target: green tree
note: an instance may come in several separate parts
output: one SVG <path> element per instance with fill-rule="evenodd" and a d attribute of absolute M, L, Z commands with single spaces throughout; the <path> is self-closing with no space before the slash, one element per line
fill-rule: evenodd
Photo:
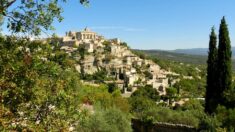
<path fill-rule="evenodd" d="M 20 32 L 25 33 L 29 33 L 34 35 L 38 35 L 40 34 L 42 30 L 52 30 L 53 28 L 52 24 L 55 19 L 57 19 L 60 23 L 63 19 L 62 15 L 61 17 L 62 9 L 60 5 L 60 4 L 65 2 L 68 0 L 22 0 L 17 2 L 17 0 L 1 0 L 0 3 L 0 16 L 7 18 L 7 26 L 12 32 L 16 33 Z M 81 5 L 82 4 L 87 4 L 90 2 L 87 0 L 80 0 Z"/>
<path fill-rule="evenodd" d="M 214 26 L 211 31 L 209 44 L 209 48 L 207 64 L 207 81 L 206 92 L 205 111 L 209 113 L 211 113 L 215 111 L 217 106 L 215 99 L 215 97 L 217 97 L 216 93 L 217 89 L 217 83 L 216 85 L 217 79 L 217 73 L 216 75 L 217 67 L 217 57 L 218 51 L 216 46 L 217 44 L 217 39 L 214 29 L 215 31 Z"/>
<path fill-rule="evenodd" d="M 168 87 L 170 88 L 166 88 L 166 96 L 169 100 L 170 105 L 171 104 L 173 99 L 176 98 L 177 90 L 177 89 L 173 87 Z"/>
<path fill-rule="evenodd" d="M 156 103 L 152 100 L 147 97 L 141 96 L 131 96 L 133 97 L 129 98 L 129 102 L 131 105 L 131 111 L 135 116 L 136 117 L 139 119 L 143 120 L 144 114 L 147 111 L 152 108 L 156 106 Z"/>
<path fill-rule="evenodd" d="M 230 41 L 228 28 L 226 22 L 225 17 L 223 17 L 221 21 L 219 32 L 219 37 L 218 56 L 218 66 L 217 64 L 218 70 L 218 76 L 217 74 L 218 80 L 218 89 L 217 94 L 218 92 L 219 96 L 215 98 L 219 99 L 218 102 L 219 104 L 226 105 L 227 103 L 227 107 L 230 107 L 229 104 L 228 100 L 230 92 L 228 91 L 232 90 L 232 69 L 231 54 L 232 56 Z"/>
<path fill-rule="evenodd" d="M 135 91 L 131 96 L 132 97 L 145 97 L 152 100 L 153 101 L 158 101 L 160 98 L 158 91 L 155 89 L 150 85 L 146 85 L 146 86 L 138 88 L 139 89 Z"/>
<path fill-rule="evenodd" d="M 0 88 L 1 96 L 0 94 L 1 105 L 0 112 L 2 116 L 0 114 L 0 120 L 4 120 L 6 123 L 3 122 L 3 131 L 12 131 L 11 125 L 7 125 L 7 122 L 11 122 L 17 118 L 19 122 L 26 118 L 31 120 L 27 122 L 26 130 L 35 127 L 34 130 L 43 131 L 57 131 L 60 129 L 69 127 L 68 123 L 71 119 L 75 120 L 74 118 L 78 113 L 77 111 L 79 103 L 77 100 L 78 88 L 81 87 L 78 76 L 79 75 L 75 70 L 74 65 L 69 65 L 65 62 L 70 59 L 67 55 L 58 60 L 57 56 L 57 52 L 52 50 L 51 45 L 42 43 L 35 41 L 28 41 L 24 39 L 23 40 L 12 37 L 0 38 Z M 16 131 L 22 131 L 23 126 L 19 123 L 16 127 L 17 127 Z M 11 117 L 4 116 L 8 110 L 11 115 Z M 39 122 L 38 126 L 35 126 L 35 120 Z M 18 112 L 23 112 L 24 114 L 19 115 Z"/>
<path fill-rule="evenodd" d="M 108 83 L 108 92 L 111 93 L 118 89 L 118 87 L 116 83 L 114 82 L 112 83 Z"/>
<path fill-rule="evenodd" d="M 222 123 L 222 127 L 227 129 L 227 131 L 232 132 L 234 132 L 235 128 L 235 109 L 227 108 L 223 106 L 218 105 L 220 106 L 217 107 L 217 116 L 218 120 Z"/>
<path fill-rule="evenodd" d="M 80 123 L 81 125 L 76 128 L 76 131 L 87 132 L 122 132 L 120 131 L 126 132 L 130 132 L 132 131 L 130 123 L 130 120 L 128 116 L 124 113 L 119 110 L 115 109 L 110 109 L 104 110 L 100 109 L 102 110 L 96 110 L 96 113 L 95 113 L 82 123 Z"/>

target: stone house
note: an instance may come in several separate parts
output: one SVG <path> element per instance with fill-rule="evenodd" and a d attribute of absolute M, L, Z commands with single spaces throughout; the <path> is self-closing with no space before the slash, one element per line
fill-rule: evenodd
<path fill-rule="evenodd" d="M 67 53 L 70 53 L 77 50 L 77 48 L 75 48 L 67 46 L 63 46 L 59 49 L 62 50 L 63 50 Z"/>
<path fill-rule="evenodd" d="M 109 73 L 106 75 L 115 79 L 115 83 L 117 84 L 119 88 L 125 91 L 127 87 L 131 87 L 132 89 L 129 93 L 133 92 L 134 90 L 138 88 L 138 84 L 143 86 L 149 84 L 159 91 L 160 95 L 166 95 L 166 88 L 170 86 L 168 86 L 168 80 L 167 76 L 168 72 L 161 69 L 159 65 L 155 64 L 153 61 L 140 58 L 134 54 L 127 47 L 120 44 L 120 40 L 116 39 L 106 40 L 112 43 L 108 46 L 108 50 L 103 43 L 105 41 L 104 37 L 98 35 L 90 30 L 86 28 L 80 32 L 71 32 L 66 33 L 66 36 L 62 38 L 63 44 L 68 46 L 63 49 L 70 53 L 74 50 L 72 47 L 77 46 L 84 46 L 85 50 L 90 54 L 85 55 L 84 59 L 78 57 L 77 61 L 81 63 L 75 66 L 78 71 L 83 71 L 87 74 L 92 74 L 98 71 L 98 69 L 104 69 Z"/>
<path fill-rule="evenodd" d="M 118 80 L 115 82 L 120 89 L 121 90 L 123 90 L 125 87 L 125 82 L 122 80 Z"/>
<path fill-rule="evenodd" d="M 92 74 L 96 72 L 98 71 L 96 70 L 98 70 L 96 66 L 94 66 L 95 58 L 94 56 L 90 55 L 89 56 L 85 56 L 84 60 L 82 61 L 81 68 L 84 72 L 84 73 L 88 74 Z"/>
<path fill-rule="evenodd" d="M 68 46 L 72 47 L 77 46 L 78 48 L 79 44 L 80 44 L 84 42 L 87 42 L 99 40 L 99 36 L 94 32 L 93 33 L 90 29 L 86 28 L 82 31 L 78 32 L 71 32 L 73 31 L 66 32 L 66 36 L 62 37 L 62 46 Z"/>
<path fill-rule="evenodd" d="M 139 78 L 137 74 L 132 74 L 131 71 L 129 71 L 125 73 L 125 79 L 127 83 L 127 86 L 133 86 L 135 83 Z"/>
<path fill-rule="evenodd" d="M 92 53 L 94 50 L 94 44 L 92 43 L 84 43 L 85 48 L 88 53 Z"/>
<path fill-rule="evenodd" d="M 140 67 L 142 66 L 142 62 L 144 61 L 141 60 L 137 60 L 136 62 L 135 60 L 133 64 Z"/>
<path fill-rule="evenodd" d="M 109 40 L 109 41 L 116 44 L 120 44 L 121 43 L 120 39 L 116 38 L 112 39 Z"/>

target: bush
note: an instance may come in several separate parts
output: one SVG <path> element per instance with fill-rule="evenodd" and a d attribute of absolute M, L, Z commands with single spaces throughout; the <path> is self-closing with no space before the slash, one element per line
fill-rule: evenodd
<path fill-rule="evenodd" d="M 199 126 L 199 130 L 202 131 L 218 132 L 216 131 L 220 128 L 221 124 L 216 117 L 217 116 L 209 116 L 208 115 L 204 116 L 201 120 Z"/>
<path fill-rule="evenodd" d="M 127 87 L 127 91 L 130 92 L 132 92 L 132 86 L 128 86 L 130 87 Z"/>
<path fill-rule="evenodd" d="M 108 92 L 110 93 L 114 92 L 114 91 L 119 89 L 116 83 L 108 83 Z"/>
<path fill-rule="evenodd" d="M 122 132 L 120 131 L 127 132 L 131 132 L 132 130 L 130 124 L 130 120 L 128 116 L 122 112 L 116 109 L 110 109 L 106 110 L 100 110 L 98 111 L 94 114 L 89 117 L 88 118 L 86 121 L 81 124 L 80 125 L 77 129 L 77 131 L 92 132 L 96 131 L 97 132 Z"/>
<path fill-rule="evenodd" d="M 153 88 L 152 87 L 151 85 L 147 85 L 144 87 L 140 87 L 130 96 L 133 97 L 142 97 L 142 96 L 152 100 L 154 101 L 158 101 L 160 98 L 159 94 L 157 90 Z"/>
<path fill-rule="evenodd" d="M 217 117 L 217 118 L 221 123 L 222 121 L 222 127 L 226 128 L 229 131 L 234 131 L 235 129 L 235 108 L 231 109 L 231 108 L 228 109 L 224 106 L 219 105 L 216 111 Z"/>
<path fill-rule="evenodd" d="M 192 126 L 197 127 L 199 123 L 199 119 L 194 116 L 193 115 L 190 111 L 179 111 L 170 109 L 166 107 L 157 107 L 152 110 L 156 111 L 151 113 L 155 113 L 154 116 L 154 121 L 161 122 L 166 122 L 176 124 L 181 124 L 188 125 Z"/>

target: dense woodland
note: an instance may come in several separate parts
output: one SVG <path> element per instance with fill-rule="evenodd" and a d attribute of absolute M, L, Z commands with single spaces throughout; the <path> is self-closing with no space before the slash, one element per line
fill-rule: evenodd
<path fill-rule="evenodd" d="M 117 132 L 121 131 L 126 132 L 132 131 L 131 123 L 131 119 L 137 119 L 147 124 L 153 124 L 157 122 L 162 122 L 176 124 L 182 124 L 194 127 L 198 130 L 207 131 L 234 131 L 235 127 L 235 110 L 233 105 L 234 89 L 232 82 L 232 77 L 231 62 L 225 62 L 220 64 L 228 64 L 228 66 L 219 65 L 222 71 L 230 71 L 218 73 L 219 82 L 218 87 L 214 91 L 208 80 L 208 71 L 206 66 L 193 63 L 180 62 L 161 59 L 157 56 L 153 55 L 146 55 L 141 52 L 136 52 L 141 58 L 150 59 L 157 63 L 164 69 L 173 71 L 180 74 L 180 81 L 168 88 L 166 96 L 159 96 L 158 92 L 150 86 L 139 87 L 129 98 L 123 98 L 119 89 L 115 85 L 107 85 L 103 83 L 101 77 L 105 77 L 105 72 L 99 72 L 91 78 L 97 78 L 101 85 L 95 86 L 86 84 L 80 81 L 85 78 L 75 70 L 74 64 L 77 63 L 75 59 L 59 49 L 59 45 L 55 38 L 48 39 L 46 42 L 38 40 L 31 41 L 26 37 L 0 35 L 0 131 L 82 131 L 87 132 L 100 131 Z M 52 22 L 55 17 L 60 19 L 60 11 L 57 7 L 57 1 L 53 1 L 49 6 L 45 6 L 40 10 L 41 16 L 37 17 L 37 9 L 34 15 L 29 13 L 21 14 L 19 12 L 12 15 L 9 20 L 9 28 L 15 33 L 20 32 L 38 35 L 41 31 L 40 28 L 49 28 Z M 218 62 L 225 61 L 223 58 L 230 60 L 229 55 L 223 57 L 224 49 L 229 52 L 230 41 L 228 44 L 229 35 L 226 31 L 220 31 L 219 57 Z M 9 17 L 6 10 L 11 4 L 7 1 L 3 1 L 0 6 L 1 16 Z M 22 8 L 32 9 L 35 10 L 35 1 L 22 1 Z M 174 100 L 179 100 L 183 98 L 190 99 L 182 106 L 174 106 L 169 105 Z M 217 97 L 225 100 L 215 100 L 210 95 L 208 98 L 208 91 Z M 205 97 L 216 106 L 213 106 L 200 99 Z M 221 30 L 226 28 L 225 20 L 223 17 Z M 36 27 L 26 26 L 38 22 Z M 160 100 L 168 100 L 169 104 L 162 102 L 157 102 Z M 184 76 L 192 76 L 194 79 L 185 79 Z M 30 21 L 31 14 L 35 16 L 34 20 Z M 48 14 L 43 14 L 43 11 L 52 11 Z M 23 18 L 27 18 L 27 21 L 17 21 Z M 204 108 L 209 104 L 210 111 Z M 221 44 L 225 42 L 226 46 L 221 48 Z M 226 80 L 221 79 L 220 76 L 224 76 Z M 48 21 L 41 20 L 45 17 Z M 224 93 L 219 95 L 217 91 Z M 226 41 L 221 41 L 225 37 Z M 169 76 L 169 78 L 174 78 L 174 76 Z M 212 64 L 208 62 L 208 66 Z M 82 3 L 87 1 L 80 1 Z"/>

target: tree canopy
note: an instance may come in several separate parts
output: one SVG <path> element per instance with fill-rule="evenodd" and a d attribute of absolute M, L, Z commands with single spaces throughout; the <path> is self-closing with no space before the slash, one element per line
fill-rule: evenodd
<path fill-rule="evenodd" d="M 52 24 L 54 20 L 58 20 L 60 22 L 64 19 L 61 15 L 62 11 L 61 4 L 65 3 L 68 1 L 66 0 L 18 0 L 20 1 L 12 0 L 1 0 L 0 3 L 0 17 L 2 17 L 6 19 L 7 23 L 7 28 L 14 33 L 26 33 L 30 35 L 40 35 L 41 32 L 45 30 L 52 30 L 54 29 L 52 25 Z M 81 4 L 86 5 L 89 3 L 89 0 L 79 0 Z"/>

